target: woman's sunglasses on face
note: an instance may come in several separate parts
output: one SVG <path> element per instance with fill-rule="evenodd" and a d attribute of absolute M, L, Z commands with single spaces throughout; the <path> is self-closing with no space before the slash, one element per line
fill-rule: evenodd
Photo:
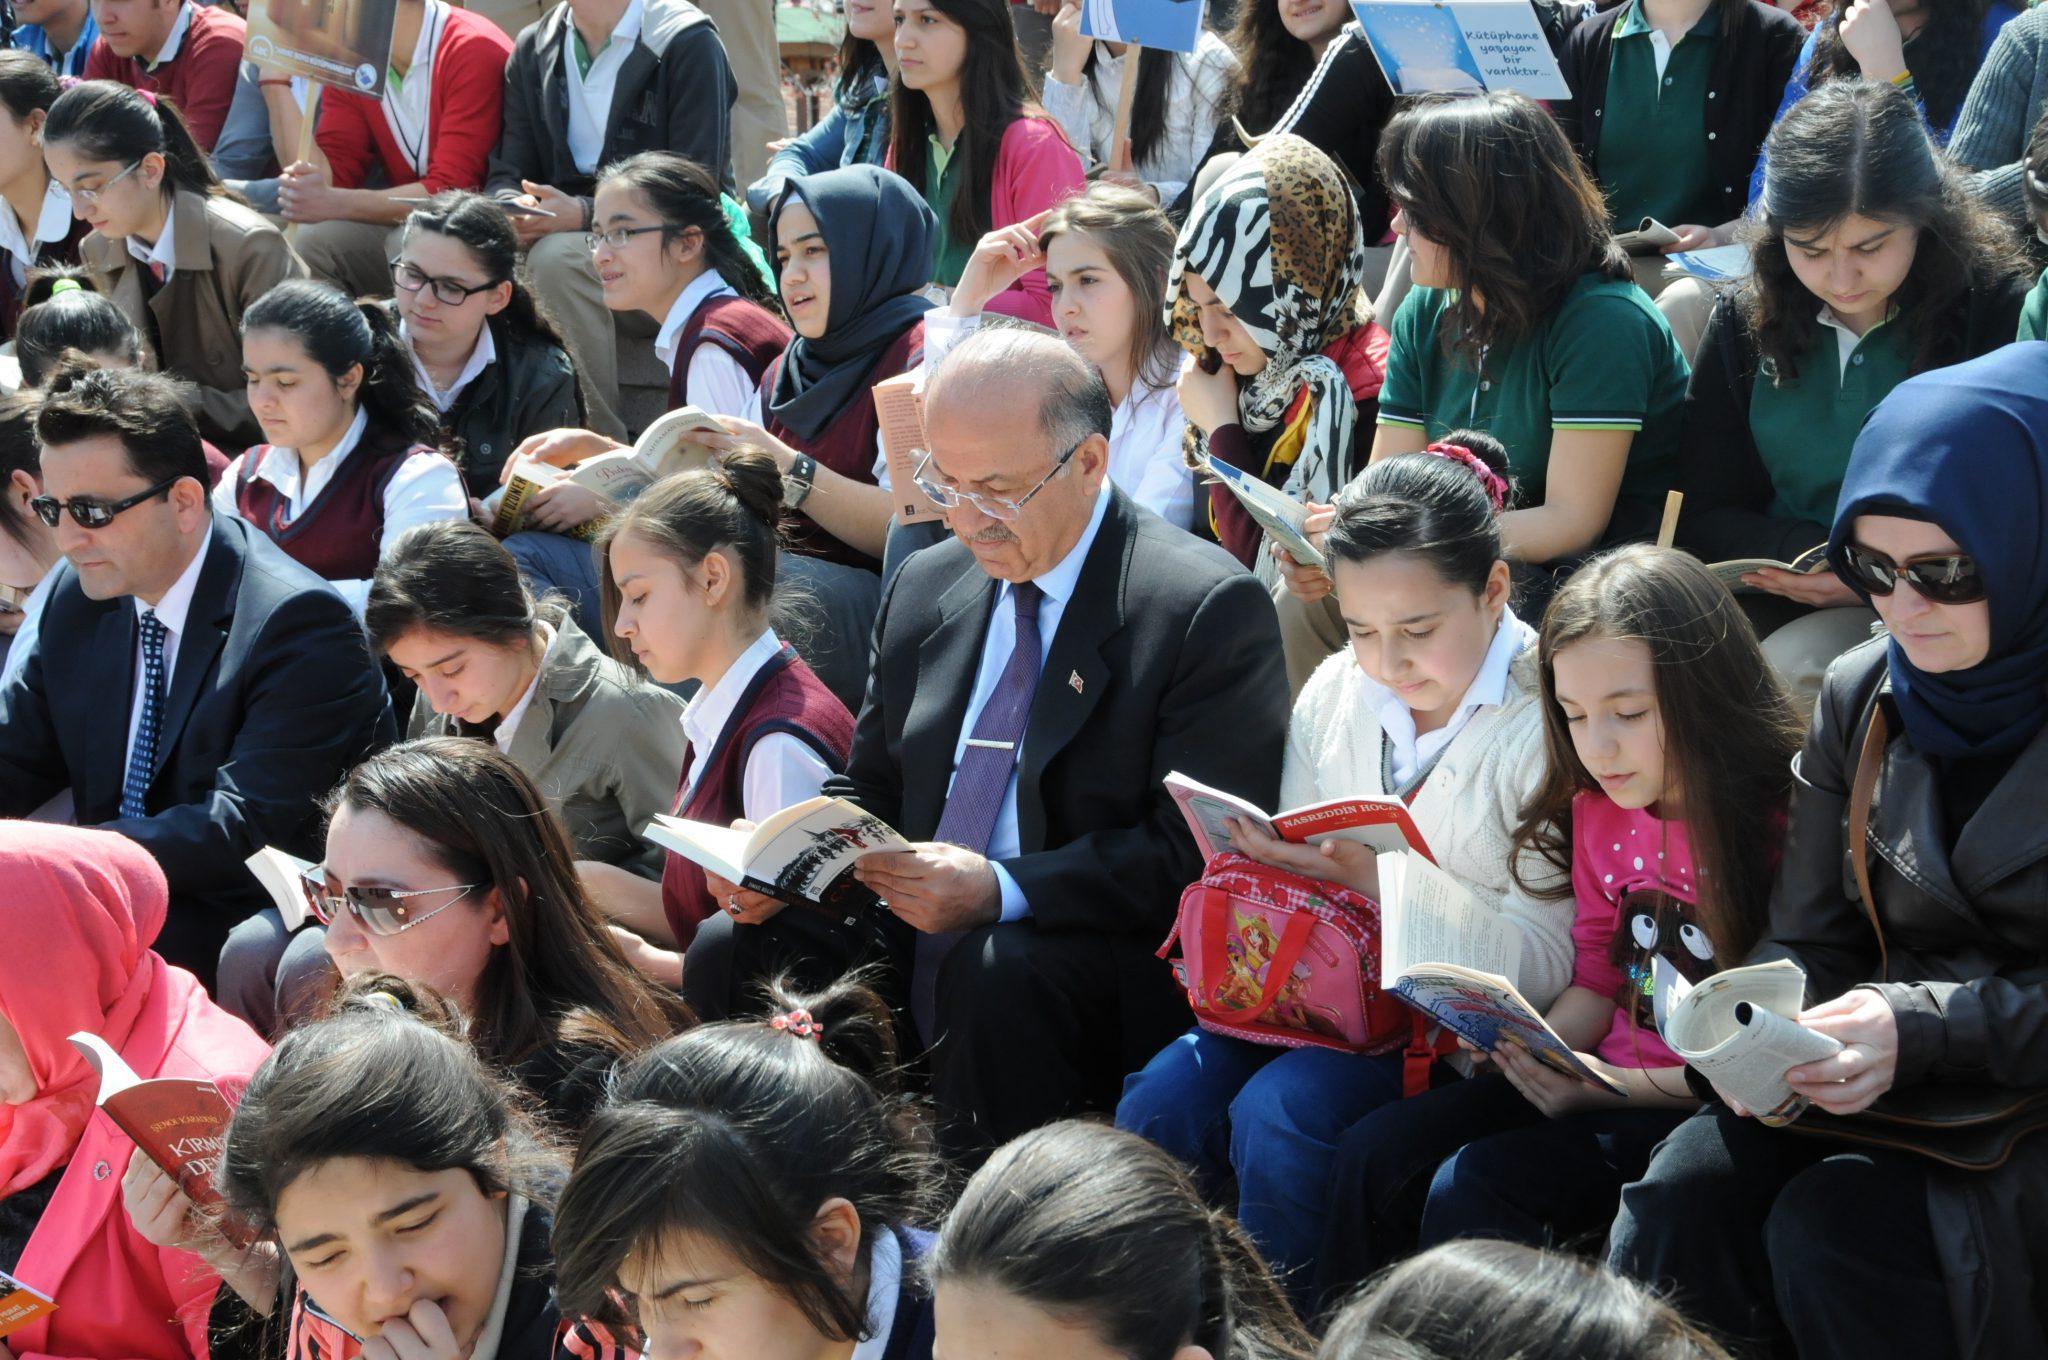
<path fill-rule="evenodd" d="M 415 890 L 401 890 L 377 887 L 343 887 L 321 866 L 313 866 L 302 874 L 308 902 L 317 922 L 328 927 L 345 911 L 369 934 L 385 937 L 395 936 L 452 907 L 484 884 L 455 885 Z M 410 905 L 411 899 L 436 896 L 446 893 L 456 893 L 452 898 L 423 910 Z"/>
<path fill-rule="evenodd" d="M 1973 603 L 1986 599 L 1987 587 L 1981 570 L 1972 556 L 1961 552 L 1917 555 L 1898 563 L 1887 555 L 1852 541 L 1843 548 L 1843 564 L 1855 584 L 1874 597 L 1888 597 L 1901 581 L 1931 603 L 1949 605 Z"/>

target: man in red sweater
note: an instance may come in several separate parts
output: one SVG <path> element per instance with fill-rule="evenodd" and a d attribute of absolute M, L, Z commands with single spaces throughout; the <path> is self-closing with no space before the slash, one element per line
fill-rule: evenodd
<path fill-rule="evenodd" d="M 225 7 L 200 6 L 191 0 L 94 0 L 94 14 L 101 32 L 87 59 L 84 78 L 113 80 L 144 92 L 163 95 L 175 104 L 199 146 L 210 154 L 220 133 L 234 95 L 246 34 L 246 23 Z"/>

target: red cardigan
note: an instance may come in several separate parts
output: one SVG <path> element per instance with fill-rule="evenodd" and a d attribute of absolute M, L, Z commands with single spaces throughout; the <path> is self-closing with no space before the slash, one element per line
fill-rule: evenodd
<path fill-rule="evenodd" d="M 389 185 L 423 182 L 428 196 L 452 189 L 478 190 L 484 182 L 488 159 L 500 136 L 505 73 L 513 43 L 495 23 L 472 11 L 451 7 L 433 57 L 429 95 L 428 164 L 423 176 L 402 151 L 379 100 L 333 87 L 323 91 L 315 141 L 328 158 L 335 188 L 363 188 L 374 156 L 380 157 Z"/>
<path fill-rule="evenodd" d="M 246 37 L 245 21 L 224 7 L 195 4 L 176 57 L 150 72 L 136 59 L 119 57 L 102 37 L 96 39 L 87 56 L 84 80 L 106 79 L 173 100 L 201 149 L 210 153 L 220 133 L 234 95 Z"/>

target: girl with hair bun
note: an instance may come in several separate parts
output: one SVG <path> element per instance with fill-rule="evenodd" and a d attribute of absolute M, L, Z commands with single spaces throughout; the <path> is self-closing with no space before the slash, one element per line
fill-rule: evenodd
<path fill-rule="evenodd" d="M 23 389 L 42 389 L 70 350 L 104 368 L 140 368 L 144 348 L 140 334 L 111 301 L 96 291 L 82 269 L 59 269 L 41 272 L 29 279 L 15 331 L 16 353 L 20 363 Z"/>
<path fill-rule="evenodd" d="M 1086 1122 L 1068 1120 L 1028 1133 L 999 1149 L 971 1180 L 942 1228 L 930 1265 L 938 1346 L 947 1357 L 1049 1355 L 1088 1360 L 1309 1360 L 1313 1342 L 1246 1235 L 1227 1215 L 1206 1207 L 1184 1170 L 1159 1149 L 1127 1133 Z"/>
<path fill-rule="evenodd" d="M 307 271 L 278 228 L 228 193 L 173 105 L 112 81 L 79 83 L 56 98 L 43 127 L 44 156 L 53 177 L 69 191 L 74 213 L 94 229 L 80 246 L 81 261 L 145 339 L 156 366 L 195 384 L 197 413 L 204 437 L 230 449 L 255 444 L 261 432 L 249 406 L 241 362 L 241 326 L 245 309 L 283 280 L 304 277 Z"/>
<path fill-rule="evenodd" d="M 556 1219 L 557 1287 L 564 1307 L 608 1325 L 633 1315 L 649 1355 L 748 1356 L 776 1360 L 826 1356 L 926 1360 L 933 1355 L 931 1304 L 924 1277 L 945 1172 L 899 1092 L 894 1027 L 887 1005 L 855 976 L 809 996 L 776 979 L 765 988 L 766 1017 L 708 1025 L 657 1046 L 622 1071 L 607 1102 L 587 1130 Z"/>
<path fill-rule="evenodd" d="M 290 556 L 332 583 L 360 616 L 379 558 L 410 528 L 433 521 L 466 519 L 469 503 L 454 463 L 438 451 L 439 419 L 414 382 L 411 356 L 389 311 L 375 303 L 355 303 L 326 283 L 297 279 L 272 289 L 247 310 L 242 343 L 248 400 L 267 440 L 237 457 L 214 490 L 214 508 L 257 526 Z"/>
<path fill-rule="evenodd" d="M 1535 1005 L 1548 1005 L 1570 979 L 1570 906 L 1519 891 L 1515 869 L 1544 885 L 1562 881 L 1531 855 L 1517 862 L 1512 843 L 1523 801 L 1538 787 L 1544 760 L 1534 631 L 1510 609 L 1510 570 L 1503 557 L 1501 515 L 1510 498 L 1505 450 L 1481 432 L 1456 429 L 1425 451 L 1374 463 L 1340 495 L 1324 547 L 1349 648 L 1324 660 L 1305 684 L 1293 711 L 1282 768 L 1281 807 L 1363 794 L 1402 797 L 1444 870 L 1509 922 L 1522 938 L 1517 986 Z M 1238 1217 L 1306 1311 L 1329 1210 L 1331 1171 L 1344 1132 L 1386 1103 L 1404 1104 L 1403 1054 L 1365 1056 L 1316 1047 L 1271 1048 L 1192 1028 L 1128 1081 L 1116 1120 L 1182 1159 L 1211 1194 L 1235 1181 Z M 1374 854 L 1352 844 L 1288 845 L 1239 824 L 1232 846 L 1261 864 L 1341 886 L 1376 901 L 1379 881 Z"/>
<path fill-rule="evenodd" d="M 651 678 L 666 685 L 694 679 L 702 685 L 681 718 L 687 745 L 675 815 L 721 825 L 753 822 L 820 793 L 827 778 L 844 770 L 854 732 L 852 715 L 769 623 L 776 581 L 781 478 L 767 454 L 745 451 L 720 455 L 712 465 L 657 482 L 608 523 L 596 546 L 607 630 Z M 786 970 L 804 986 L 822 986 L 856 963 L 871 959 L 902 960 L 908 939 L 893 917 L 836 919 L 802 908 L 790 909 L 724 881 L 671 852 L 660 887 L 606 866 L 583 866 L 586 884 L 605 911 L 651 944 L 642 964 L 669 983 L 679 982 L 694 1011 L 706 1018 L 723 1018 L 738 1010 L 751 984 Z"/>

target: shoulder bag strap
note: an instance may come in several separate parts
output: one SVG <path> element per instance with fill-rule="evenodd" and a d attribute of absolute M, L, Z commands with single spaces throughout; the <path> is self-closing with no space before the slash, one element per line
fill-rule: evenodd
<path fill-rule="evenodd" d="M 1875 933 L 1880 959 L 1880 978 L 1889 980 L 1888 952 L 1883 928 L 1872 890 L 1868 864 L 1870 856 L 1868 838 L 1870 813 L 1876 783 L 1882 768 L 1885 749 L 1889 739 L 1888 721 L 1882 701 L 1874 697 L 1851 789 L 1847 817 L 1847 831 L 1853 871 L 1861 905 Z"/>

